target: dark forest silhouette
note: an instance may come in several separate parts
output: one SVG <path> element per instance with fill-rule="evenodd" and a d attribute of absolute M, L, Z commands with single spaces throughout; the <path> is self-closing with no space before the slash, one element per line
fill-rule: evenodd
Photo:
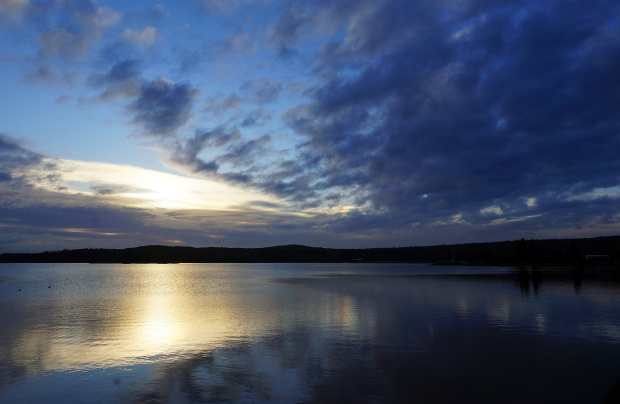
<path fill-rule="evenodd" d="M 570 266 L 577 265 L 617 266 L 620 256 L 620 236 L 575 239 L 519 240 L 496 242 L 410 247 L 351 249 L 338 249 L 311 247 L 299 245 L 289 245 L 259 248 L 192 247 L 164 246 L 155 245 L 121 249 L 83 249 L 52 251 L 37 253 L 8 253 L 0 254 L 0 262 L 9 263 L 25 262 L 92 263 L 205 263 L 292 262 L 421 262 L 456 265 Z"/>

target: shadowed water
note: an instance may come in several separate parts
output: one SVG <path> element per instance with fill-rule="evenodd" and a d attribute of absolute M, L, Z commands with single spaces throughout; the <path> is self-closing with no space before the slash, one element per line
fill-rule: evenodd
<path fill-rule="evenodd" d="M 209 403 L 213 402 L 352 403 L 599 403 L 620 375 L 620 283 L 614 276 L 596 275 L 573 276 L 570 272 L 535 272 L 505 268 L 446 267 L 384 264 L 194 264 L 156 265 L 0 264 L 0 403 L 49 402 L 80 403 L 118 402 L 123 403 Z"/>

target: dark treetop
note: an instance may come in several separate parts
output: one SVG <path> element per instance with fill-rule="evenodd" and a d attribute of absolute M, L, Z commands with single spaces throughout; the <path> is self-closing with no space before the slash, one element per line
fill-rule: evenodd
<path fill-rule="evenodd" d="M 245 248 L 148 246 L 120 249 L 85 249 L 54 251 L 49 251 L 38 253 L 8 253 L 0 254 L 0 262 L 9 263 L 25 262 L 92 263 L 170 263 L 185 262 L 189 263 L 264 262 L 425 262 L 484 265 L 521 265 L 532 266 L 555 265 L 568 266 L 603 261 L 609 265 L 617 263 L 620 258 L 620 235 L 583 239 L 515 240 L 511 241 L 414 247 L 351 249 L 337 249 L 290 245 L 261 248 Z"/>

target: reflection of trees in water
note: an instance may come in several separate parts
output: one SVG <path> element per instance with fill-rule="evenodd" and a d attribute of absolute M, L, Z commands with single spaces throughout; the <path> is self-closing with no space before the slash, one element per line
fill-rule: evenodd
<path fill-rule="evenodd" d="M 603 285 L 610 288 L 620 288 L 620 271 L 608 270 L 586 270 L 582 269 L 564 270 L 549 270 L 533 268 L 517 268 L 516 275 L 512 275 L 522 294 L 529 295 L 531 290 L 537 295 L 540 289 L 543 284 L 572 284 L 576 293 L 580 292 L 585 284 L 592 284 Z"/>
<path fill-rule="evenodd" d="M 599 375 L 617 375 L 617 367 L 603 368 L 609 360 L 609 345 L 588 344 L 585 348 L 575 345 L 582 353 L 567 362 L 567 348 L 555 349 L 556 340 L 542 338 L 540 334 L 524 334 L 514 326 L 523 324 L 518 317 L 532 319 L 528 314 L 534 299 L 519 299 L 515 286 L 524 293 L 545 293 L 544 284 L 569 284 L 577 279 L 587 287 L 588 282 L 600 282 L 614 289 L 619 285 L 613 274 L 583 273 L 578 278 L 568 271 L 558 272 L 526 269 L 512 273 L 474 275 L 376 276 L 346 276 L 297 280 L 288 284 L 307 305 L 282 305 L 282 300 L 270 307 L 290 310 L 295 314 L 277 317 L 291 322 L 281 321 L 278 328 L 251 337 L 218 341 L 213 349 L 203 344 L 201 353 L 172 360 L 145 356 L 147 372 L 137 364 L 125 380 L 113 381 L 122 395 L 118 401 L 146 403 L 177 402 L 205 403 L 220 402 L 312 402 L 329 403 L 352 402 L 506 402 L 551 402 L 586 401 L 570 397 L 571 391 L 565 388 L 566 380 L 579 380 L 574 387 L 583 392 L 593 392 L 583 386 L 597 385 L 581 379 L 585 368 Z M 98 324 L 83 327 L 89 333 L 112 332 L 108 327 L 121 321 L 109 315 L 111 303 L 83 307 L 75 302 L 67 312 L 78 313 L 80 318 L 95 318 Z M 5 341 L 20 341 L 20 323 L 15 319 L 15 326 L 0 332 Z M 42 304 L 33 308 L 43 310 L 43 330 L 54 324 L 53 310 Z M 513 316 L 491 320 L 487 311 L 503 304 Z M 528 394 L 532 392 L 567 392 L 565 397 L 544 397 L 533 399 Z M 454 310 L 457 297 L 463 297 L 469 304 L 460 312 Z M 548 380 L 550 370 L 558 373 L 557 379 Z M 591 363 L 604 364 L 601 368 L 592 369 Z M 15 318 L 28 318 L 22 307 L 22 314 Z M 17 303 L 13 315 L 21 312 Z M 45 350 L 53 349 L 38 343 Z M 526 308 L 519 304 L 527 300 Z"/>
<path fill-rule="evenodd" d="M 53 336 L 52 326 L 57 324 L 48 323 L 46 327 L 32 327 L 33 322 L 29 316 L 32 311 L 36 311 L 41 316 L 47 319 L 55 319 L 54 315 L 60 307 L 55 304 L 50 304 L 46 301 L 34 301 L 26 305 L 19 301 L 5 301 L 1 301 L 2 308 L 0 325 L 0 392 L 5 387 L 28 379 L 44 371 L 46 363 L 49 359 Z"/>
<path fill-rule="evenodd" d="M 530 284 L 533 290 L 537 296 L 543 280 L 543 275 L 542 271 L 535 269 L 530 270 L 525 268 L 519 268 L 517 271 L 517 277 L 520 289 L 522 294 L 529 295 L 530 291 Z"/>
<path fill-rule="evenodd" d="M 488 321 L 472 322 L 470 317 L 432 311 L 432 305 L 423 306 L 423 301 L 435 294 L 422 295 L 420 300 L 411 299 L 411 294 L 421 295 L 426 286 L 436 284 L 423 277 L 422 287 L 412 278 L 392 278 L 389 283 L 395 291 L 388 297 L 383 293 L 373 300 L 377 314 L 374 326 L 377 333 L 349 334 L 343 326 L 335 327 L 332 322 L 326 328 L 287 324 L 278 332 L 262 337 L 227 342 L 193 357 L 161 364 L 147 382 L 133 387 L 125 402 L 185 402 L 198 403 L 249 402 L 331 403 L 482 402 L 584 402 L 597 384 L 587 380 L 566 388 L 566 380 L 574 381 L 581 377 L 584 367 L 593 370 L 594 378 L 610 372 L 605 369 L 591 369 L 590 363 L 603 363 L 609 356 L 605 347 L 594 344 L 585 348 L 575 345 L 585 353 L 566 362 L 566 347 L 557 350 L 553 339 L 544 339 L 536 333 L 524 334 L 512 326 L 489 326 Z M 545 282 L 571 282 L 570 275 L 562 277 L 528 272 L 483 278 L 483 285 L 472 284 L 485 289 L 487 281 L 527 283 L 529 290 L 539 288 Z M 379 278 L 368 282 L 358 278 L 345 277 L 340 279 L 314 279 L 303 286 L 335 288 L 342 291 L 345 284 L 350 285 L 349 292 L 356 296 L 372 294 Z M 409 300 L 399 294 L 399 285 L 408 290 Z M 450 285 L 455 285 L 450 278 L 439 278 L 442 285 L 446 279 Z M 549 379 L 550 370 L 554 372 L 553 379 Z"/>

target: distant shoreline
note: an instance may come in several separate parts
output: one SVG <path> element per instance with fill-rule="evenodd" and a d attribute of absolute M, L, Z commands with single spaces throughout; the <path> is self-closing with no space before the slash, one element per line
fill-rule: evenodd
<path fill-rule="evenodd" d="M 583 265 L 620 267 L 620 236 L 605 236 L 596 238 L 527 240 L 523 239 L 509 241 L 447 245 L 352 249 L 338 249 L 292 245 L 257 248 L 160 246 L 156 245 L 117 249 L 96 249 L 91 248 L 33 253 L 0 253 L 0 263 L 202 263 L 303 263 L 381 262 L 394 263 L 432 263 L 447 265 L 490 265 L 540 267 L 544 266 L 567 267 Z"/>

